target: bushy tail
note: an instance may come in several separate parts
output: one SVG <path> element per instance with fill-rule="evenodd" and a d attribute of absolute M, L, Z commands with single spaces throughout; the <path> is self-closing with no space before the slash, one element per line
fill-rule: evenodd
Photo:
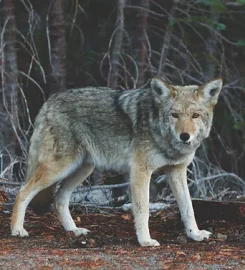
<path fill-rule="evenodd" d="M 30 203 L 30 206 L 36 214 L 41 215 L 50 211 L 50 207 L 53 201 L 54 196 L 54 185 L 45 189 L 40 192 L 34 197 Z"/>

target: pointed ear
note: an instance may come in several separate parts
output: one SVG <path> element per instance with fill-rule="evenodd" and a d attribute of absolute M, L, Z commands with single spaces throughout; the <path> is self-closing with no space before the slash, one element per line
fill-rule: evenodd
<path fill-rule="evenodd" d="M 216 78 L 200 87 L 199 90 L 201 95 L 204 99 L 206 102 L 210 102 L 213 106 L 214 105 L 217 103 L 219 95 L 223 85 L 223 79 L 221 78 Z"/>
<path fill-rule="evenodd" d="M 158 78 L 152 78 L 150 83 L 151 87 L 152 90 L 155 96 L 160 97 L 165 97 L 163 98 L 170 96 L 173 90 L 172 89 L 171 85 L 170 85 L 162 80 Z"/>

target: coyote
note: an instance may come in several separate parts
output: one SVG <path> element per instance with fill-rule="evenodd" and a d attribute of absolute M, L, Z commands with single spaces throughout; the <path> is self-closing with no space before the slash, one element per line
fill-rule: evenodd
<path fill-rule="evenodd" d="M 169 184 L 177 201 L 188 238 L 201 241 L 212 234 L 207 231 L 198 229 L 195 218 L 187 183 L 187 167 L 193 159 L 196 150 L 204 139 L 208 137 L 212 125 L 213 111 L 223 84 L 222 78 L 218 78 L 208 82 L 201 86 L 194 85 L 186 86 L 171 85 L 159 78 L 152 78 L 144 88 L 127 91 L 113 90 L 109 88 L 89 88 L 73 89 L 54 94 L 44 104 L 36 118 L 34 132 L 31 138 L 26 182 L 17 195 L 13 211 L 11 224 L 12 236 L 28 236 L 27 232 L 23 227 L 25 212 L 28 205 L 36 195 L 41 194 L 39 203 L 45 205 L 45 193 L 59 181 L 60 186 L 54 197 L 54 204 L 60 221 L 66 231 L 73 231 L 75 235 L 88 234 L 88 230 L 84 228 L 78 228 L 71 217 L 69 210 L 69 201 L 72 191 L 91 174 L 95 166 L 105 170 L 126 171 L 130 172 L 130 181 L 133 212 L 138 242 L 142 246 L 159 246 L 158 242 L 151 238 L 148 227 L 149 213 L 149 187 L 151 175 L 156 169 L 163 167 L 167 176 Z"/>

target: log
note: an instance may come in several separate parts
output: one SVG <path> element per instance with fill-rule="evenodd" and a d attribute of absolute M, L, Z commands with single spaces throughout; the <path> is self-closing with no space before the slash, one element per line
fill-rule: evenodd
<path fill-rule="evenodd" d="M 193 199 L 192 202 L 195 214 L 196 219 L 200 221 L 207 220 L 221 220 L 232 221 L 245 220 L 245 202 L 243 201 L 215 201 L 205 200 Z"/>

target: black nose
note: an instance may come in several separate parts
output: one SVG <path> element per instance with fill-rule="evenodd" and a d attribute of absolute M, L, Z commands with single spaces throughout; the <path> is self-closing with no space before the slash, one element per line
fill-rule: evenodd
<path fill-rule="evenodd" d="M 181 133 L 180 135 L 180 139 L 184 142 L 188 141 L 190 137 L 191 136 L 187 133 Z"/>

